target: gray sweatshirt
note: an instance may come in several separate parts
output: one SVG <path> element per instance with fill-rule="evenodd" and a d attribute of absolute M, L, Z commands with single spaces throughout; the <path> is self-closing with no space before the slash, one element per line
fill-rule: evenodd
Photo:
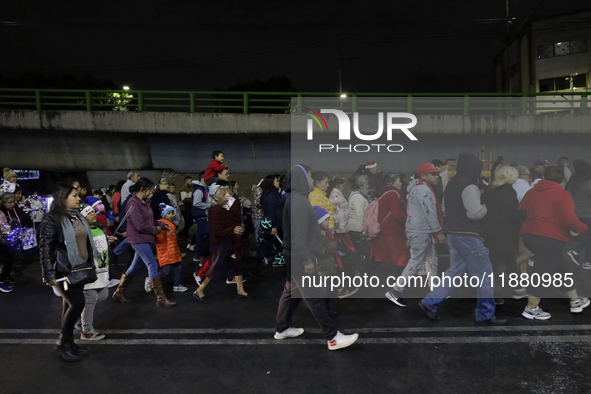
<path fill-rule="evenodd" d="M 407 218 L 405 231 L 408 233 L 427 234 L 437 233 L 442 230 L 438 220 L 436 197 L 428 185 L 419 185 L 417 180 L 412 180 L 407 189 L 409 193 L 407 197 L 408 201 L 407 210 Z"/>

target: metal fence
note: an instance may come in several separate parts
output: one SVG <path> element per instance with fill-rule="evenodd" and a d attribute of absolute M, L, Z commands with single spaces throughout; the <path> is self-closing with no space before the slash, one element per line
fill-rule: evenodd
<path fill-rule="evenodd" d="M 346 112 L 357 112 L 383 110 L 388 111 L 400 111 L 416 113 L 436 113 L 462 115 L 502 112 L 518 115 L 539 114 L 550 112 L 564 112 L 578 114 L 589 114 L 589 105 L 587 101 L 588 92 L 576 92 L 572 91 L 516 94 L 496 93 L 351 93 L 345 95 L 332 92 L 241 92 L 219 91 L 165 91 L 143 90 L 93 90 L 0 88 L 0 109 L 63 110 L 107 111 L 151 111 L 241 113 L 302 113 L 302 99 L 312 97 L 321 104 L 323 98 L 332 103 L 337 99 L 342 110 Z"/>

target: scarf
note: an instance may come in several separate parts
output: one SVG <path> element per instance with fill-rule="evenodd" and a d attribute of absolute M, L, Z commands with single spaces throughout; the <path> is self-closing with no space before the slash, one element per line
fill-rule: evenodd
<path fill-rule="evenodd" d="M 441 208 L 437 197 L 431 185 L 427 182 L 420 178 L 418 184 L 421 185 L 427 185 L 433 194 L 435 198 L 437 209 L 437 215 L 438 221 L 441 227 L 441 231 L 443 232 L 444 226 L 443 222 L 443 218 Z M 436 237 L 434 238 L 436 243 L 439 243 L 438 238 Z"/>
<path fill-rule="evenodd" d="M 100 261 L 100 255 L 97 250 L 93 240 L 91 230 L 87 222 L 77 210 L 73 210 L 67 210 L 67 215 L 63 218 L 61 223 L 64 236 L 64 240 L 67 250 L 68 260 L 72 268 L 85 263 L 81 257 L 78 250 L 72 220 L 81 220 L 85 227 L 89 238 L 93 256 Z"/>
<path fill-rule="evenodd" d="M 374 200 L 373 199 L 369 190 L 365 190 L 365 189 L 360 188 L 356 190 L 363 196 L 363 197 L 367 199 L 368 203 L 370 203 Z"/>

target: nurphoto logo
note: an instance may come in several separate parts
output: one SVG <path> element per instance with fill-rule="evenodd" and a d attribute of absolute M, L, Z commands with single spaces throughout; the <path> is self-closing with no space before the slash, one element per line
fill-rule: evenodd
<path fill-rule="evenodd" d="M 388 112 L 384 115 L 383 111 L 378 113 L 378 130 L 372 134 L 365 134 L 360 131 L 359 124 L 359 112 L 353 112 L 353 133 L 356 138 L 363 141 L 376 141 L 382 137 L 384 130 L 384 123 L 386 123 L 386 136 L 388 141 L 392 140 L 394 130 L 400 130 L 412 141 L 418 140 L 415 136 L 409 129 L 417 125 L 417 117 L 411 113 L 399 112 Z M 321 130 L 328 132 L 328 126 L 326 121 L 322 114 L 332 114 L 337 117 L 338 125 L 338 139 L 341 141 L 349 141 L 352 139 L 351 132 L 351 123 L 349 115 L 343 111 L 334 109 L 320 109 L 319 112 L 305 106 L 306 112 L 312 119 L 308 119 L 307 124 L 307 140 L 313 140 L 314 134 L 314 120 Z M 363 153 L 368 152 L 374 148 L 378 153 L 383 146 L 387 152 L 396 153 L 403 151 L 403 146 L 399 144 L 358 144 L 354 145 L 324 144 L 319 144 L 319 152 L 331 150 Z M 400 119 L 406 119 L 411 121 L 404 123 L 396 123 Z"/>

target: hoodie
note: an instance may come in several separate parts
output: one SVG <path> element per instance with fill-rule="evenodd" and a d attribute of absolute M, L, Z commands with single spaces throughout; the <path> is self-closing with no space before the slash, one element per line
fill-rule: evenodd
<path fill-rule="evenodd" d="M 321 247 L 321 236 L 316 214 L 312 206 L 309 201 L 308 196 L 312 189 L 311 183 L 303 167 L 296 165 L 289 170 L 284 182 L 286 192 L 290 194 L 288 195 L 283 213 L 284 244 L 283 245 L 284 254 L 292 256 L 292 264 L 297 264 L 303 266 L 308 265 L 314 262 L 314 253 L 318 251 Z"/>
<path fill-rule="evenodd" d="M 431 234 L 440 232 L 442 229 L 438 219 L 437 198 L 435 194 L 427 184 L 419 184 L 417 178 L 411 182 L 407 188 L 408 194 L 407 215 L 405 230 L 407 233 L 420 234 Z"/>
<path fill-rule="evenodd" d="M 541 236 L 567 242 L 570 240 L 570 231 L 577 233 L 583 233 L 587 231 L 587 226 L 579 221 L 575 213 L 575 206 L 570 193 L 563 189 L 559 183 L 546 180 L 540 180 L 524 197 L 518 207 L 518 209 L 527 211 L 526 220 L 521 229 L 521 235 L 529 234 Z"/>
<path fill-rule="evenodd" d="M 445 190 L 444 200 L 446 215 L 446 225 L 448 234 L 460 236 L 467 236 L 480 237 L 482 233 L 482 229 L 479 221 L 486 215 L 487 211 L 486 207 L 480 203 L 480 191 L 477 185 L 483 166 L 482 162 L 476 157 L 468 153 L 461 153 L 458 160 L 456 176 L 450 180 Z"/>

